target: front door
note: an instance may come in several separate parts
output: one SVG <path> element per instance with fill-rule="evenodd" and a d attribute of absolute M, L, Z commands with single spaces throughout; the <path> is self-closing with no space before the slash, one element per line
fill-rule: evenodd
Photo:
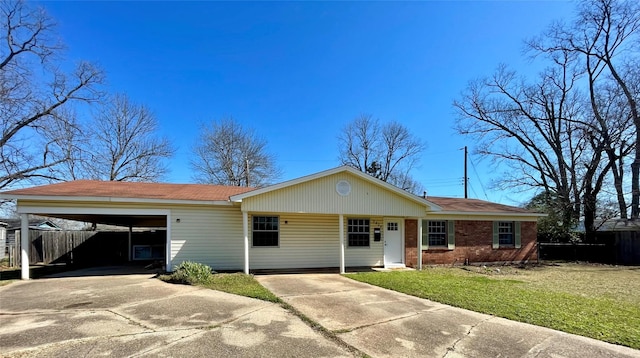
<path fill-rule="evenodd" d="M 404 267 L 402 249 L 402 220 L 396 219 L 384 219 L 384 261 L 385 267 Z"/>

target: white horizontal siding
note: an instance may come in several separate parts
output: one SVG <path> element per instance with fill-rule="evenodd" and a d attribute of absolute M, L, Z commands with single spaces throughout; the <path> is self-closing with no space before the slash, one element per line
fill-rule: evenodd
<path fill-rule="evenodd" d="M 256 269 L 335 267 L 339 267 L 340 252 L 338 216 L 326 215 L 300 215 L 284 214 L 279 216 L 280 230 L 278 247 L 250 247 L 250 269 Z M 251 227 L 251 218 L 248 223 Z"/>
<path fill-rule="evenodd" d="M 381 266 L 383 265 L 384 251 L 384 241 L 383 218 L 381 217 L 344 216 L 345 244 L 345 266 L 362 266 L 366 267 Z M 348 218 L 370 218 L 370 247 L 348 247 Z M 374 228 L 380 228 L 381 232 L 381 241 L 375 242 L 374 239 Z"/>
<path fill-rule="evenodd" d="M 238 207 L 211 207 L 200 208 L 177 208 L 171 210 L 171 260 L 173 269 L 183 261 L 194 261 L 210 265 L 213 269 L 226 270 L 243 270 L 244 254 L 242 222 L 242 215 Z"/>
<path fill-rule="evenodd" d="M 339 215 L 319 215 L 279 214 L 280 227 L 278 247 L 250 247 L 250 269 L 318 268 L 323 267 L 339 267 L 340 260 Z M 347 246 L 347 218 L 345 215 L 345 266 L 383 266 L 383 241 L 373 242 L 373 227 L 382 227 L 382 217 L 370 218 L 370 247 L 364 247 L 352 248 Z M 265 215 L 278 215 L 270 213 Z M 248 223 L 251 225 L 251 218 Z"/>
<path fill-rule="evenodd" d="M 362 179 L 349 173 L 344 172 L 313 180 L 259 195 L 243 199 L 242 209 L 251 212 L 313 213 L 324 214 L 366 215 L 412 217 L 421 217 L 425 215 L 427 206 L 401 196 L 394 192 L 376 184 Z M 346 196 L 340 196 L 336 191 L 336 183 L 341 180 L 347 180 L 351 185 L 351 193 Z"/>

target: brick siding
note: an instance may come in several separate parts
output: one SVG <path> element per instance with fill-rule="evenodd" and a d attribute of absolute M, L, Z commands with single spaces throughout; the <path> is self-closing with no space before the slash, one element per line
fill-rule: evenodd
<path fill-rule="evenodd" d="M 455 250 L 441 249 L 422 250 L 422 265 L 442 264 L 464 264 L 467 259 L 470 264 L 476 263 L 497 262 L 529 262 L 537 260 L 537 248 L 536 244 L 537 228 L 537 222 L 521 222 L 521 248 L 500 248 L 492 249 L 493 235 L 493 221 L 474 221 L 460 220 L 455 222 Z M 406 266 L 417 267 L 417 220 L 405 220 L 405 254 Z"/>

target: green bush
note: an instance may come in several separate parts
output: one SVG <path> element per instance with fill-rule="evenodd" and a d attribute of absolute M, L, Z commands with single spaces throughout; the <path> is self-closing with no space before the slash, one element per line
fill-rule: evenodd
<path fill-rule="evenodd" d="M 214 273 L 211 267 L 204 264 L 190 261 L 185 261 L 176 267 L 175 271 L 172 274 L 170 280 L 174 282 L 189 284 L 193 285 L 200 284 L 205 284 L 211 281 Z"/>

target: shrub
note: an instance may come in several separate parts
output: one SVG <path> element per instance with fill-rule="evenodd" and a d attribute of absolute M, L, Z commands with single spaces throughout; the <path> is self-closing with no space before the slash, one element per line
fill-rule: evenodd
<path fill-rule="evenodd" d="M 210 282 L 212 278 L 213 270 L 207 265 L 200 263 L 189 261 L 185 261 L 178 265 L 170 277 L 170 281 L 194 285 L 199 284 L 204 284 Z"/>

